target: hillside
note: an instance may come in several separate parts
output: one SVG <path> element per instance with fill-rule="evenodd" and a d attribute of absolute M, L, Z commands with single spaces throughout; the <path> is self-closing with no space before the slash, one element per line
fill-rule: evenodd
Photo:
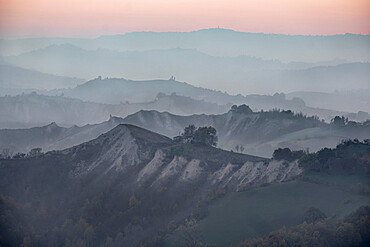
<path fill-rule="evenodd" d="M 348 126 L 340 128 L 322 122 L 312 117 L 307 117 L 287 111 L 253 112 L 249 110 L 246 112 L 240 112 L 230 111 L 226 113 L 217 115 L 206 115 L 178 116 L 167 113 L 161 113 L 154 111 L 141 111 L 126 117 L 125 122 L 137 125 L 157 132 L 169 136 L 176 136 L 188 125 L 193 124 L 196 126 L 213 126 L 217 131 L 219 139 L 219 146 L 225 149 L 231 150 L 235 150 L 236 145 L 244 145 L 244 152 L 266 157 L 271 157 L 273 151 L 279 147 L 288 147 L 294 150 L 300 149 L 307 150 L 316 151 L 324 147 L 334 147 L 343 139 L 354 138 L 363 139 L 370 138 L 369 126 Z"/>
<path fill-rule="evenodd" d="M 251 56 L 260 57 L 267 59 L 278 59 L 284 61 L 291 61 L 318 62 L 331 60 L 339 58 L 351 61 L 369 61 L 368 51 L 369 35 L 348 34 L 340 35 L 316 36 L 252 33 L 240 32 L 228 29 L 212 28 L 189 32 L 133 32 L 120 35 L 108 35 L 99 37 L 95 39 L 59 38 L 35 38 L 11 40 L 0 40 L 0 47 L 1 55 L 15 55 L 46 47 L 55 44 L 61 44 L 70 43 L 85 49 L 107 49 L 125 51 L 129 50 L 136 51 L 159 49 L 183 48 L 196 49 L 207 54 L 215 56 L 237 56 L 247 54 Z"/>
<path fill-rule="evenodd" d="M 61 125 L 65 125 L 70 126 L 74 124 L 83 125 L 90 123 L 102 122 L 108 118 L 110 113 L 113 111 L 109 105 L 86 102 L 76 99 L 69 98 L 61 96 L 48 96 L 33 93 L 14 96 L 8 96 L 0 97 L 0 122 L 3 128 L 10 128 L 17 125 L 14 123 L 19 123 L 32 126 L 40 126 L 55 122 Z"/>
<path fill-rule="evenodd" d="M 98 124 L 90 124 L 82 126 L 83 127 L 74 126 L 67 128 L 58 126 L 55 122 L 45 126 L 25 129 L 0 129 L 0 150 L 8 149 L 10 151 L 14 154 L 18 152 L 27 153 L 33 148 L 41 147 L 43 151 L 60 150 L 68 148 L 96 138 L 102 134 L 114 128 L 119 124 L 123 123 L 123 119 L 115 117 L 111 117 L 109 120 Z"/>
<path fill-rule="evenodd" d="M 100 76 L 114 78 L 129 78 L 135 80 L 142 80 L 150 78 L 168 78 L 173 75 L 180 79 L 202 87 L 225 91 L 234 94 L 267 93 L 271 94 L 281 91 L 281 88 L 288 88 L 292 91 L 321 91 L 330 92 L 334 90 L 344 90 L 368 88 L 369 72 L 370 63 L 366 62 L 358 62 L 330 65 L 319 65 L 313 64 L 301 68 L 295 64 L 291 65 L 275 60 L 266 60 L 250 56 L 221 57 L 208 55 L 197 50 L 180 48 L 138 51 L 117 51 L 105 49 L 88 50 L 69 44 L 54 45 L 15 56 L 0 58 L 6 63 L 46 73 L 89 79 Z"/>
<path fill-rule="evenodd" d="M 273 231 L 283 228 L 287 229 L 298 224 L 304 224 L 304 215 L 311 206 L 320 209 L 328 218 L 328 226 L 334 226 L 348 215 L 362 206 L 370 206 L 370 196 L 349 190 L 339 188 L 334 184 L 328 184 L 327 180 L 337 183 L 345 179 L 347 188 L 356 186 L 356 183 L 366 184 L 368 177 L 338 176 L 333 176 L 321 175 L 322 182 L 295 181 L 258 188 L 247 191 L 230 193 L 224 197 L 217 200 L 210 205 L 208 209 L 208 214 L 195 228 L 200 237 L 197 241 L 210 244 L 214 244 L 220 247 L 228 247 L 232 244 L 234 245 L 239 242 L 268 235 Z M 184 243 L 184 233 L 179 231 L 168 237 L 166 246 L 178 246 Z"/>
<path fill-rule="evenodd" d="M 59 95 L 53 96 L 41 95 L 34 92 L 32 93 L 13 96 L 8 96 L 0 97 L 0 128 L 20 128 L 40 126 L 55 122 L 60 125 L 65 126 L 93 124 L 105 121 L 112 115 L 123 117 L 143 109 L 163 111 L 168 111 L 177 114 L 186 115 L 197 114 L 205 112 L 212 114 L 217 114 L 225 112 L 231 105 L 220 105 L 173 94 L 170 95 L 158 94 L 153 100 L 142 103 L 137 103 L 123 102 L 116 104 L 106 104 L 90 102 Z"/>
<path fill-rule="evenodd" d="M 308 115 L 316 115 L 328 121 L 336 115 L 347 115 L 347 112 L 330 110 L 323 108 L 315 108 L 306 106 L 305 102 L 299 98 L 291 96 L 288 100 L 283 93 L 276 93 L 273 95 L 262 95 L 254 94 L 242 96 L 241 94 L 235 95 L 231 95 L 222 92 L 194 86 L 187 83 L 177 81 L 172 78 L 169 80 L 155 80 L 135 81 L 118 78 L 105 78 L 107 79 L 96 78 L 85 83 L 75 88 L 61 91 L 64 95 L 89 101 L 113 104 L 117 104 L 123 101 L 127 101 L 131 103 L 147 101 L 158 98 L 158 94 L 168 94 L 189 97 L 196 100 L 204 101 L 206 102 L 198 102 L 206 105 L 208 102 L 219 105 L 240 104 L 247 104 L 251 106 L 253 110 L 257 110 L 288 109 L 298 112 L 302 112 Z M 199 110 L 199 113 L 211 114 L 217 112 L 214 110 L 210 113 L 205 106 L 203 111 Z M 183 103 L 179 103 L 176 108 L 184 107 Z M 169 112 L 176 113 L 176 109 L 174 106 L 172 111 L 168 110 Z M 144 109 L 152 110 L 155 108 L 141 108 Z M 167 107 L 176 104 L 167 104 Z M 189 100 L 185 103 L 190 104 Z M 195 107 L 189 107 L 194 110 Z"/>
<path fill-rule="evenodd" d="M 370 118 L 368 112 L 370 112 L 370 102 L 369 98 L 370 90 L 361 89 L 363 90 L 341 91 L 332 93 L 314 92 L 293 92 L 286 95 L 288 99 L 293 99 L 291 98 L 297 97 L 303 100 L 308 106 L 322 108 L 354 112 L 358 112 L 358 117 L 360 121 L 364 121 Z"/>
<path fill-rule="evenodd" d="M 14 153 L 19 152 L 28 153 L 32 148 L 41 147 L 44 151 L 59 150 L 89 141 L 112 129 L 117 125 L 123 123 L 133 124 L 170 137 L 178 136 L 188 125 L 205 126 L 212 126 L 216 128 L 219 141 L 219 147 L 230 150 L 267 157 L 271 157 L 274 150 L 280 147 L 287 147 L 293 150 L 305 150 L 316 151 L 324 147 L 334 147 L 343 139 L 355 138 L 362 139 L 370 138 L 369 126 L 361 126 L 363 125 L 338 127 L 324 123 L 312 117 L 307 117 L 287 111 L 253 112 L 247 107 L 248 112 L 229 111 L 223 114 L 211 115 L 206 114 L 182 116 L 166 112 L 150 111 L 140 111 L 123 118 L 110 116 L 108 120 L 95 124 L 67 127 L 60 127 L 55 123 L 36 128 L 24 129 L 6 129 L 0 130 L 0 150 L 8 149 Z M 130 112 L 138 108 L 142 104 L 130 104 L 118 111 L 121 113 L 131 106 Z M 163 97 L 159 102 L 167 103 L 162 99 L 169 99 L 177 96 Z M 111 106 L 107 105 L 106 115 L 111 111 Z M 243 150 L 236 150 L 236 145 L 243 146 Z M 82 114 L 86 113 L 82 107 Z M 195 110 L 203 109 L 200 107 Z"/>
<path fill-rule="evenodd" d="M 92 246 L 98 246 L 109 240 L 110 236 L 114 236 L 116 244 L 132 246 L 153 241 L 164 234 L 171 222 L 184 223 L 185 218 L 196 220 L 202 218 L 202 209 L 212 197 L 208 193 L 224 193 L 225 188 L 231 191 L 246 189 L 264 184 L 291 180 L 301 173 L 296 162 L 289 163 L 270 160 L 254 156 L 239 154 L 197 144 L 179 144 L 166 137 L 132 125 L 118 125 L 117 127 L 93 140 L 62 151 L 55 151 L 28 158 L 20 159 L 0 160 L 0 193 L 21 206 L 14 209 L 25 216 L 18 221 L 14 219 L 7 224 L 8 228 L 2 230 L 13 231 L 21 224 L 30 232 L 30 240 L 45 245 L 52 245 L 59 241 L 75 245 L 79 242 L 88 243 Z"/>
<path fill-rule="evenodd" d="M 74 87 L 83 82 L 83 80 L 77 78 L 73 78 L 41 73 L 41 72 L 25 69 L 19 67 L 7 65 L 0 64 L 0 87 L 1 91 L 20 89 L 26 89 L 33 90 L 31 89 L 48 90 Z M 0 95 L 3 96 L 4 91 Z"/>
<path fill-rule="evenodd" d="M 245 244 L 239 246 L 270 246 L 274 243 L 286 242 L 290 246 L 311 246 L 319 243 L 319 247 L 330 243 L 336 243 L 329 246 L 366 246 L 370 239 L 366 232 L 370 225 L 368 208 L 366 213 L 361 213 L 351 229 L 344 227 L 343 221 L 349 221 L 347 216 L 362 206 L 370 206 L 369 160 L 370 154 L 370 144 L 369 140 L 362 142 L 355 140 L 346 140 L 332 149 L 325 148 L 315 153 L 304 154 L 298 162 L 303 171 L 300 177 L 293 181 L 281 184 L 275 184 L 260 188 L 255 188 L 248 191 L 230 193 L 224 197 L 216 200 L 209 207 L 207 216 L 196 225 L 194 230 L 198 233 L 196 241 L 225 247 L 245 240 Z M 184 240 L 181 236 L 186 235 L 183 229 L 179 229 L 167 238 L 167 246 L 181 245 Z M 354 231 L 362 227 L 361 238 L 357 238 L 356 242 L 362 242 L 365 244 L 348 244 L 350 240 L 349 236 L 355 236 Z M 285 235 L 290 227 L 296 227 L 289 235 Z M 264 236 L 264 241 L 257 241 L 250 238 L 258 238 Z M 337 241 L 341 238 L 346 243 L 341 245 Z M 321 214 L 312 213 L 313 209 Z M 300 227 L 300 231 L 296 226 Z"/>

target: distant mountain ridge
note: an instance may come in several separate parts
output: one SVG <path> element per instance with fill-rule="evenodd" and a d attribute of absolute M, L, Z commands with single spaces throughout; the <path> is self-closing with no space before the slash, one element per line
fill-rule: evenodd
<path fill-rule="evenodd" d="M 316 36 L 252 33 L 240 32 L 227 29 L 211 28 L 188 32 L 134 32 L 121 35 L 107 35 L 92 39 L 62 38 L 42 38 L 10 40 L 0 40 L 0 49 L 3 55 L 14 55 L 45 47 L 54 44 L 70 43 L 85 49 L 97 49 L 102 48 L 116 50 L 135 50 L 140 51 L 158 49 L 185 48 L 196 49 L 207 54 L 215 56 L 232 56 L 247 55 L 259 57 L 266 59 L 278 59 L 284 61 L 297 61 L 314 62 L 330 60 L 338 58 L 345 59 L 349 61 L 370 61 L 369 53 L 364 51 L 369 51 L 370 35 L 348 34 L 321 36 Z"/>
<path fill-rule="evenodd" d="M 340 90 L 353 88 L 358 89 L 368 87 L 370 63 L 357 63 L 326 65 L 317 66 L 316 64 L 297 63 L 287 64 L 274 60 L 265 60 L 254 57 L 243 56 L 233 57 L 221 57 L 211 56 L 193 49 L 176 48 L 161 50 L 129 51 L 115 51 L 103 49 L 97 50 L 86 50 L 70 44 L 62 45 L 54 45 L 27 53 L 11 57 L 2 57 L 3 62 L 22 67 L 48 73 L 83 78 L 93 78 L 101 75 L 105 77 L 124 77 L 139 80 L 151 78 L 168 78 L 173 75 L 182 80 L 200 86 L 235 93 L 241 92 L 245 94 L 255 92 L 275 93 L 286 87 L 289 91 L 314 90 L 331 91 L 335 89 Z"/>

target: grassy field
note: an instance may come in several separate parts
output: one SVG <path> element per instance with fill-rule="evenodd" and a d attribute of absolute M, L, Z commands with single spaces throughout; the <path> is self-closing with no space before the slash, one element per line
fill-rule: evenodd
<path fill-rule="evenodd" d="M 360 195 L 349 191 L 349 188 L 359 183 L 368 183 L 369 179 L 365 177 L 353 176 L 331 176 L 316 174 L 311 174 L 309 178 L 314 179 L 314 183 L 302 181 L 296 181 L 259 188 L 248 191 L 231 193 L 209 205 L 209 213 L 207 217 L 198 224 L 198 230 L 202 233 L 204 242 L 221 246 L 228 246 L 252 237 L 259 237 L 284 226 L 288 227 L 294 225 L 302 223 L 302 219 L 303 215 L 308 208 L 312 206 L 319 208 L 331 219 L 328 221 L 333 223 L 347 215 L 363 205 L 370 205 L 370 196 Z M 182 234 L 177 233 L 177 239 Z"/>

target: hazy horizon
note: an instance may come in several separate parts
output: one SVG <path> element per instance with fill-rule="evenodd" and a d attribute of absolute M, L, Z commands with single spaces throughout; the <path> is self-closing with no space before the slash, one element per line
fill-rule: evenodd
<path fill-rule="evenodd" d="M 319 37 L 338 36 L 349 35 L 370 36 L 370 32 L 366 34 L 362 33 L 347 32 L 328 34 L 296 34 L 273 32 L 260 32 L 256 31 L 256 32 L 245 31 L 232 28 L 228 28 L 219 26 L 214 27 L 206 27 L 194 29 L 180 31 L 166 30 L 161 31 L 149 30 L 136 30 L 124 32 L 109 33 L 103 34 L 105 33 L 90 35 L 78 35 L 80 34 L 72 35 L 53 35 L 55 36 L 40 35 L 34 34 L 36 35 L 19 36 L 15 37 L 9 36 L 3 36 L 0 32 L 0 39 L 5 40 L 9 40 L 9 41 L 13 40 L 32 39 L 96 39 L 102 37 L 117 36 L 121 36 L 138 33 L 190 33 L 203 31 L 210 30 L 215 30 L 230 31 L 238 33 L 253 34 L 275 35 L 290 36 L 296 36 Z"/>
<path fill-rule="evenodd" d="M 369 24 L 370 20 L 367 13 L 370 9 L 370 2 L 366 0 L 351 1 L 341 0 L 323 0 L 319 1 L 289 0 L 272 1 L 264 0 L 250 0 L 246 1 L 232 0 L 227 2 L 220 0 L 213 1 L 207 0 L 199 1 L 191 0 L 186 1 L 182 0 L 170 1 L 166 0 L 152 1 L 148 0 L 132 1 L 119 1 L 115 0 L 101 1 L 97 0 L 89 1 L 84 0 L 80 1 L 54 1 L 36 0 L 32 1 L 20 0 L 7 1 L 1 0 L 0 5 L 0 37 L 9 37 L 94 37 L 101 35 L 124 33 L 136 31 L 153 31 L 158 32 L 169 31 L 180 32 L 196 30 L 212 27 L 219 27 L 254 33 L 273 33 L 309 35 L 326 35 L 350 33 L 363 34 L 370 34 Z"/>

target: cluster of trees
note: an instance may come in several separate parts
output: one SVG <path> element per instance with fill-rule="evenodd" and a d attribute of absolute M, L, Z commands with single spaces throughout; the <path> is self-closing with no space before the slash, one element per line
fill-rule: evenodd
<path fill-rule="evenodd" d="M 370 124 L 370 120 L 368 120 L 362 123 L 354 121 L 348 120 L 348 117 L 340 116 L 336 116 L 332 119 L 331 120 L 331 125 L 338 127 L 349 126 L 351 127 L 356 126 L 369 126 Z"/>
<path fill-rule="evenodd" d="M 319 151 L 315 153 L 309 153 L 302 156 L 299 160 L 299 164 L 303 169 L 307 171 L 311 171 L 333 173 L 361 173 L 370 174 L 370 140 L 368 139 L 361 141 L 355 139 L 353 140 L 344 140 L 333 149 L 329 148 L 324 148 Z"/>
<path fill-rule="evenodd" d="M 253 112 L 249 106 L 244 104 L 238 106 L 237 105 L 233 105 L 230 110 L 232 112 L 245 114 L 249 114 L 253 113 Z"/>
<path fill-rule="evenodd" d="M 325 217 L 311 223 L 305 222 L 302 224 L 289 228 L 288 230 L 284 227 L 261 238 L 249 239 L 242 243 L 236 245 L 236 247 L 267 247 L 274 246 L 287 247 L 296 246 L 309 247 L 313 246 L 320 247 L 349 247 L 353 246 L 360 247 L 370 246 L 370 207 L 366 206 L 363 206 L 354 213 L 346 217 L 345 219 L 334 226 L 329 225 L 325 220 Z"/>
<path fill-rule="evenodd" d="M 302 150 L 294 151 L 292 151 L 288 148 L 277 148 L 273 153 L 273 158 L 277 160 L 284 160 L 292 162 L 292 161 L 300 159 L 300 158 L 306 154 L 306 152 Z"/>
<path fill-rule="evenodd" d="M 197 129 L 194 125 L 190 125 L 186 127 L 185 127 L 184 131 L 180 136 L 176 136 L 173 140 L 183 143 L 185 143 L 200 144 L 212 146 L 217 146 L 217 143 L 218 139 L 216 129 L 210 126 L 208 127 L 200 127 Z"/>
<path fill-rule="evenodd" d="M 332 119 L 331 120 L 331 124 L 337 126 L 345 126 L 348 122 L 348 118 L 343 117 L 345 116 L 339 117 L 341 116 L 336 116 Z"/>
<path fill-rule="evenodd" d="M 309 223 L 315 223 L 320 221 L 324 221 L 327 217 L 320 209 L 315 207 L 310 207 L 305 213 L 303 217 L 304 222 Z"/>
<path fill-rule="evenodd" d="M 315 116 L 308 116 L 304 114 L 301 112 L 294 112 L 290 110 L 272 109 L 273 110 L 265 111 L 261 110 L 261 116 L 273 118 L 278 118 L 297 119 L 312 120 L 314 124 L 315 123 L 318 124 L 324 122 L 322 121 L 324 120 L 320 121 L 318 116 L 314 115 Z"/>
<path fill-rule="evenodd" d="M 64 220 L 60 223 L 60 217 L 59 213 L 64 211 L 60 209 L 56 209 L 57 206 L 50 207 L 47 205 L 42 206 L 35 202 L 23 204 L 14 202 L 12 198 L 0 195 L 0 246 L 53 246 L 88 247 L 94 246 L 107 247 L 134 246 L 126 243 L 132 240 L 133 242 L 142 239 L 141 243 L 137 246 L 163 246 L 162 237 L 144 238 L 140 235 L 147 226 L 154 224 L 159 226 L 168 224 L 168 219 L 175 218 L 174 216 L 183 202 L 182 200 L 177 204 L 170 200 L 163 200 L 163 197 L 156 195 L 159 198 L 150 197 L 146 200 L 139 198 L 133 194 L 131 197 L 118 197 L 113 201 L 104 201 L 100 198 L 92 198 L 88 199 L 81 205 L 69 210 L 68 214 L 63 216 Z M 50 224 L 51 220 L 55 218 L 55 224 Z M 145 202 L 145 205 L 140 204 L 141 200 Z M 146 207 L 151 203 L 153 203 L 152 207 Z M 158 215 L 152 219 L 152 215 Z M 162 215 L 167 215 L 161 218 Z"/>
<path fill-rule="evenodd" d="M 320 121 L 319 117 L 315 115 L 313 116 L 308 116 L 304 114 L 301 112 L 294 112 L 291 110 L 283 110 L 276 108 L 275 108 L 268 111 L 264 111 L 262 110 L 259 112 L 261 117 L 261 119 L 271 118 L 286 119 L 292 119 L 309 120 L 308 124 L 312 125 L 313 126 L 318 126 L 324 123 L 324 119 Z M 237 105 L 233 105 L 230 110 L 232 112 L 244 114 L 252 114 L 253 112 L 251 108 L 247 105 L 243 104 L 238 106 Z M 349 124 L 347 125 L 352 125 L 357 124 L 359 124 L 353 121 L 348 121 L 348 118 L 344 120 Z M 335 123 L 339 122 L 337 118 Z M 344 119 L 344 117 L 343 117 L 339 119 Z M 333 118 L 332 123 L 334 120 Z M 335 117 L 338 118 L 340 117 Z"/>
<path fill-rule="evenodd" d="M 163 241 L 165 234 L 174 230 L 183 223 L 184 211 L 188 206 L 192 208 L 192 218 L 204 217 L 207 205 L 212 200 L 224 195 L 227 191 L 226 189 L 198 193 L 199 185 L 190 185 L 183 188 L 174 190 L 170 187 L 162 186 L 155 190 L 139 190 L 133 191 L 128 188 L 127 179 L 119 179 L 114 186 L 104 189 L 84 193 L 77 189 L 81 185 L 74 186 L 72 182 L 66 184 L 66 180 L 60 179 L 58 185 L 51 185 L 46 191 L 41 178 L 35 182 L 33 189 L 26 193 L 30 196 L 16 195 L 16 199 L 0 196 L 0 246 L 72 246 L 89 247 L 93 246 L 108 247 L 131 246 L 164 246 Z M 65 173 L 69 170 L 65 166 L 59 165 L 57 173 Z M 49 179 L 59 179 L 50 173 Z M 21 160 L 24 164 L 35 161 Z M 26 178 L 24 184 L 30 184 Z M 63 189 L 55 189 L 59 186 Z M 23 184 L 18 187 L 24 188 Z"/>
<path fill-rule="evenodd" d="M 21 205 L 17 204 L 10 198 L 0 194 L 0 246 L 23 246 L 25 247 L 30 246 L 31 241 L 29 227 L 22 220 L 21 214 L 19 208 L 20 210 Z"/>
<path fill-rule="evenodd" d="M 37 148 L 32 148 L 28 154 L 17 152 L 19 153 L 13 154 L 13 152 L 9 149 L 3 149 L 1 153 L 0 154 L 0 159 L 20 159 L 30 157 L 36 157 L 42 154 L 42 148 L 37 147 Z"/>
<path fill-rule="evenodd" d="M 275 108 L 271 110 L 267 111 L 263 111 L 262 109 L 260 113 L 262 117 L 268 117 L 283 118 L 296 119 L 300 119 L 313 120 L 318 122 L 320 121 L 318 116 L 308 116 L 304 114 L 301 112 L 294 112 L 290 110 L 283 110 Z M 247 105 L 243 104 L 238 106 L 237 105 L 233 105 L 230 110 L 232 112 L 244 114 L 252 114 L 253 112 L 251 108 Z M 348 123 L 348 118 L 347 121 Z"/>

